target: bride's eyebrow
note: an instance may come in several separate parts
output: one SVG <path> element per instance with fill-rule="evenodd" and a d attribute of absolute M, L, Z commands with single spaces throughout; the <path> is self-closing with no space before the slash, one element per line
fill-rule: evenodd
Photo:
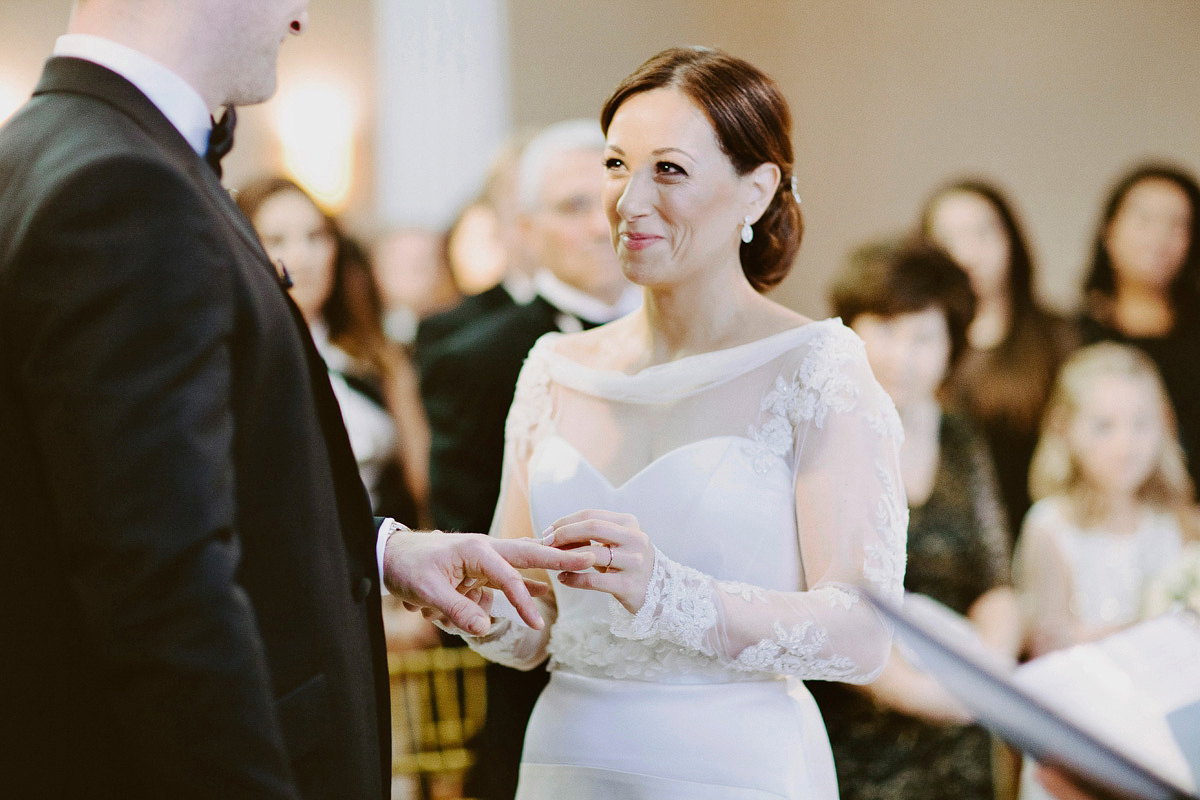
<path fill-rule="evenodd" d="M 656 157 L 671 153 L 677 153 L 685 156 L 695 161 L 695 157 L 686 151 L 682 149 L 674 147 L 666 147 L 654 150 L 652 153 Z"/>
<path fill-rule="evenodd" d="M 651 154 L 656 157 L 671 153 L 678 153 L 694 160 L 694 156 L 682 149 L 674 147 L 666 147 L 653 150 Z M 624 150 L 619 146 L 610 143 L 606 145 L 606 149 L 621 155 L 625 155 Z"/>

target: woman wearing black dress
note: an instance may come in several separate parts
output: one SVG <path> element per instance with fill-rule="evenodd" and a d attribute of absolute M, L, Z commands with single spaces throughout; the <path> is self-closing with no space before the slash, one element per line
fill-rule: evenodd
<path fill-rule="evenodd" d="M 1108 340 L 1138 346 L 1149 355 L 1159 369 L 1178 416 L 1180 439 L 1186 453 L 1193 481 L 1200 477 L 1200 368 L 1197 364 L 1200 338 L 1200 190 L 1194 177 L 1178 167 L 1147 163 L 1133 169 L 1116 184 L 1105 204 L 1096 234 L 1091 265 L 1085 284 L 1085 308 L 1080 324 L 1085 343 Z"/>
<path fill-rule="evenodd" d="M 943 409 L 937 395 L 951 366 L 966 347 L 966 329 L 974 314 L 975 299 L 966 275 L 943 252 L 924 245 L 903 249 L 877 245 L 857 252 L 831 291 L 834 311 L 864 339 L 871 368 L 896 405 L 906 432 L 899 459 L 910 512 L 905 589 L 928 596 L 967 617 L 983 641 L 1004 656 L 1014 657 L 1020 639 L 1018 614 L 1009 574 L 1010 538 L 986 444 L 966 416 Z M 865 687 L 809 682 L 828 728 L 842 800 L 989 800 L 992 796 L 991 739 L 937 683 L 894 651 L 879 680 Z"/>

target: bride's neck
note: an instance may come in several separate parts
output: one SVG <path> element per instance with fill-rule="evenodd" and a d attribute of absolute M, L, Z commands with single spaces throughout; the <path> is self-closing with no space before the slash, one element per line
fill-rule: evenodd
<path fill-rule="evenodd" d="M 745 338 L 749 321 L 764 300 L 743 277 L 739 271 L 735 277 L 715 276 L 711 279 L 690 281 L 670 286 L 647 288 L 644 306 L 646 333 L 653 363 L 664 363 L 686 356 L 726 348 Z"/>

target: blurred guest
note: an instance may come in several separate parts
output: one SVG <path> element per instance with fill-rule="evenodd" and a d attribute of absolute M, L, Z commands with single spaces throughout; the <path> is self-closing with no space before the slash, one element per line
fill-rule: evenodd
<path fill-rule="evenodd" d="M 436 231 L 418 227 L 406 227 L 389 231 L 376 238 L 371 250 L 371 264 L 382 302 L 384 332 L 394 342 L 408 347 L 414 343 L 418 323 L 421 319 L 453 307 L 461 299 L 458 287 L 447 263 L 445 237 Z"/>
<path fill-rule="evenodd" d="M 1080 349 L 1064 366 L 1047 411 L 1045 426 L 1031 468 L 1030 485 L 1036 501 L 1025 521 L 1023 539 L 1017 551 L 1016 572 L 1029 633 L 1029 651 L 1032 656 L 1102 637 L 1138 620 L 1146 582 L 1180 555 L 1184 531 L 1194 530 L 1193 485 L 1184 465 L 1171 404 L 1155 365 L 1139 348 L 1113 343 L 1100 343 Z"/>
<path fill-rule="evenodd" d="M 486 198 L 480 197 L 467 204 L 459 213 L 449 228 L 447 246 L 447 260 L 453 279 L 467 296 L 479 294 L 500 284 L 505 276 L 508 260 L 499 214 Z"/>
<path fill-rule="evenodd" d="M 532 283 L 533 261 L 519 231 L 516 192 L 516 171 L 527 135 L 515 135 L 498 151 L 480 196 L 464 208 L 449 229 L 446 239 L 446 261 L 458 288 L 466 296 L 458 305 L 447 311 L 422 319 L 416 333 L 416 357 L 419 365 L 424 363 L 428 353 L 444 337 L 494 311 L 529 302 L 536 295 Z"/>
<path fill-rule="evenodd" d="M 1010 203 L 994 185 L 980 180 L 962 180 L 938 189 L 925 205 L 920 218 L 920 234 L 949 253 L 969 277 L 978 302 L 976 314 L 967 331 L 967 347 L 946 384 L 947 401 L 967 414 L 981 427 L 995 462 L 1001 496 L 1009 520 L 1017 525 L 1029 509 L 1028 471 L 1044 406 L 1059 366 L 1077 343 L 1078 335 L 1072 325 L 1041 307 L 1033 296 L 1036 277 L 1028 242 Z"/>
<path fill-rule="evenodd" d="M 549 331 L 583 329 L 620 317 L 640 304 L 641 293 L 624 279 L 614 252 L 601 200 L 604 138 L 596 120 L 575 120 L 554 124 L 537 135 L 524 150 L 517 171 L 518 224 L 539 266 L 534 281 L 538 295 L 525 305 L 512 305 L 459 328 L 439 342 L 423 363 L 421 388 L 432 430 L 431 495 L 434 523 L 445 530 L 488 531 L 500 491 L 505 423 L 523 361 L 536 340 Z M 488 664 L 488 714 L 478 752 L 479 761 L 466 786 L 472 797 L 511 798 L 514 794 L 526 722 L 547 675 L 544 669 L 524 673 L 495 664 Z"/>
<path fill-rule="evenodd" d="M 237 194 L 238 204 L 257 229 L 268 255 L 285 269 L 292 283 L 290 291 L 325 362 L 361 474 L 375 511 L 416 527 L 421 521 L 421 510 L 427 496 L 427 437 L 411 364 L 389 345 L 381 328 L 381 301 L 363 249 L 339 231 L 337 225 L 296 182 L 280 177 L 269 177 L 251 183 Z"/>
<path fill-rule="evenodd" d="M 1081 326 L 1085 342 L 1108 340 L 1136 345 L 1147 353 L 1158 368 L 1178 418 L 1180 438 L 1194 482 L 1200 468 L 1200 369 L 1195 356 L 1200 347 L 1200 188 L 1193 177 L 1179 168 L 1148 163 L 1132 170 L 1117 183 L 1106 202 L 1096 234 L 1091 266 L 1085 282 L 1086 304 Z"/>
<path fill-rule="evenodd" d="M 967 276 L 944 252 L 924 244 L 902 248 L 882 243 L 857 250 L 830 290 L 833 309 L 864 341 L 870 367 L 899 410 L 906 436 L 900 452 L 902 477 L 910 511 L 905 588 L 929 596 L 970 619 L 982 641 L 1003 655 L 1015 658 L 1020 639 L 1018 611 L 1009 576 L 1010 537 L 986 444 L 966 417 L 944 409 L 937 398 L 947 375 L 965 350 L 976 301 Z M 860 687 L 831 683 L 809 683 L 828 727 L 842 798 L 937 799 L 991 798 L 990 737 L 937 682 L 895 651 L 876 683 Z"/>
<path fill-rule="evenodd" d="M 1029 485 L 1036 501 L 1025 521 L 1014 565 L 1028 636 L 1029 655 L 1035 656 L 1112 633 L 1139 620 L 1144 592 L 1153 577 L 1181 557 L 1183 538 L 1195 530 L 1192 485 L 1183 461 L 1170 402 L 1154 363 L 1138 348 L 1107 342 L 1082 348 L 1065 363 L 1048 405 L 1044 431 L 1034 456 Z M 1022 798 L 1045 797 L 1029 765 L 1022 777 Z"/>

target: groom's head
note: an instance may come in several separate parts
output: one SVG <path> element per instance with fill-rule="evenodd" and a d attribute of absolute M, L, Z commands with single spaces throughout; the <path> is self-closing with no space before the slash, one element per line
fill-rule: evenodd
<path fill-rule="evenodd" d="M 274 94 L 277 81 L 277 59 L 280 46 L 289 35 L 300 35 L 308 25 L 308 0 L 76 0 L 69 31 L 73 33 L 88 33 L 111 39 L 154 58 L 188 81 L 213 109 L 226 105 L 246 105 L 262 102 Z"/>

